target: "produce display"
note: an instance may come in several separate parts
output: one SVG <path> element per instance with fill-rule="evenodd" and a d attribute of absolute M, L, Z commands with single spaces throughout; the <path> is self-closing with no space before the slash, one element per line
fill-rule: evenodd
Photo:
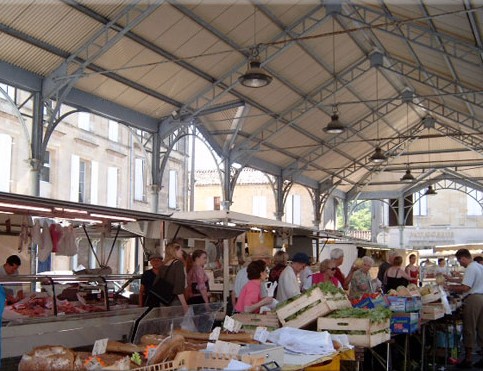
<path fill-rule="evenodd" d="M 392 312 L 390 309 L 382 307 L 377 307 L 377 308 L 370 310 L 359 308 L 347 308 L 338 310 L 331 313 L 326 317 L 331 318 L 364 318 L 369 319 L 373 323 L 378 323 L 386 321 L 391 318 Z"/>

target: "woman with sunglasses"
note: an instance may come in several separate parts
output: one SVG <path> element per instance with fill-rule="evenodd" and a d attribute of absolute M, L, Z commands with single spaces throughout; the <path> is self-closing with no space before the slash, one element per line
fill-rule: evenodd
<path fill-rule="evenodd" d="M 373 281 L 369 272 L 369 271 L 374 265 L 374 260 L 368 256 L 364 256 L 362 259 L 363 265 L 358 270 L 354 272 L 350 285 L 349 297 L 350 299 L 359 298 L 364 294 L 371 294 L 375 292 L 375 288 L 372 281 Z"/>
<path fill-rule="evenodd" d="M 331 282 L 335 286 L 339 288 L 343 288 L 340 282 L 335 276 L 335 272 L 337 268 L 335 262 L 330 259 L 324 259 L 320 264 L 319 268 L 319 272 L 312 275 L 312 285 L 315 285 L 319 283 L 327 282 Z"/>

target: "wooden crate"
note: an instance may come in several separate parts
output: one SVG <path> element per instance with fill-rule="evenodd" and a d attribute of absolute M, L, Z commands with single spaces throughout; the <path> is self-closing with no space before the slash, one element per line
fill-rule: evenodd
<path fill-rule="evenodd" d="M 421 300 L 423 304 L 432 303 L 430 302 L 435 302 L 441 299 L 441 294 L 438 288 L 439 287 L 435 287 L 431 293 L 427 295 L 421 296 Z"/>
<path fill-rule="evenodd" d="M 347 296 L 341 293 L 336 295 L 328 294 L 323 294 L 331 311 L 333 311 L 346 308 L 351 308 L 352 306 L 351 302 L 350 301 Z"/>
<path fill-rule="evenodd" d="M 280 323 L 276 313 L 274 312 L 267 312 L 263 314 L 245 313 L 238 313 L 233 315 L 232 318 L 242 323 L 243 324 L 242 329 L 248 332 L 255 331 L 255 328 L 259 326 L 267 327 L 267 330 L 274 330 L 280 328 Z"/>
<path fill-rule="evenodd" d="M 293 301 L 276 310 L 277 315 L 282 325 L 295 328 L 300 328 L 308 325 L 313 322 L 318 318 L 332 312 L 328 304 L 326 299 L 319 288 L 315 288 L 308 293 L 302 295 Z M 301 310 L 305 310 L 294 318 L 289 318 Z"/>
<path fill-rule="evenodd" d="M 389 330 L 390 326 L 390 319 L 380 323 L 372 323 L 369 319 L 363 318 L 334 318 L 320 317 L 317 322 L 317 331 L 344 331 L 348 336 L 350 344 L 361 347 L 373 347 L 386 341 L 390 340 L 390 334 Z M 364 334 L 353 334 L 354 330 L 359 332 L 364 331 Z"/>
<path fill-rule="evenodd" d="M 221 370 L 226 368 L 233 358 L 251 365 L 252 366 L 251 370 L 256 370 L 265 362 L 265 358 L 263 355 L 259 356 L 245 355 L 241 356 L 194 351 L 184 351 L 178 353 L 173 361 L 170 361 L 152 365 L 137 368 L 130 371 L 166 371 L 177 370 L 181 368 L 192 370 L 206 369 Z"/>
<path fill-rule="evenodd" d="M 444 309 L 443 304 L 439 303 L 431 303 L 423 305 L 421 313 L 421 319 L 426 320 L 433 320 L 438 319 L 444 317 L 445 313 Z"/>

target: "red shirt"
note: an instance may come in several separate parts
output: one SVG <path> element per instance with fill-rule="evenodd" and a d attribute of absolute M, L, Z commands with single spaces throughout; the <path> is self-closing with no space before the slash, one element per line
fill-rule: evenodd
<path fill-rule="evenodd" d="M 334 277 L 341 283 L 342 287 L 345 287 L 345 277 L 344 275 L 339 268 L 340 267 L 336 267 L 334 274 Z"/>

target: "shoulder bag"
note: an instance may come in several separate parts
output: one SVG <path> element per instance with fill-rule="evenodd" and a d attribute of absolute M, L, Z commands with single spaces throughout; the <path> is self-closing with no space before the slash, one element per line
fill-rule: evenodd
<path fill-rule="evenodd" d="M 166 280 L 166 276 L 167 276 L 171 268 L 178 260 L 174 260 L 168 267 L 163 276 L 157 277 L 152 287 L 148 293 L 152 296 L 154 300 L 150 300 L 150 304 L 158 304 L 156 305 L 149 305 L 152 306 L 159 306 L 160 303 L 166 306 L 170 305 L 174 299 L 173 288 L 174 290 L 174 284 Z"/>

